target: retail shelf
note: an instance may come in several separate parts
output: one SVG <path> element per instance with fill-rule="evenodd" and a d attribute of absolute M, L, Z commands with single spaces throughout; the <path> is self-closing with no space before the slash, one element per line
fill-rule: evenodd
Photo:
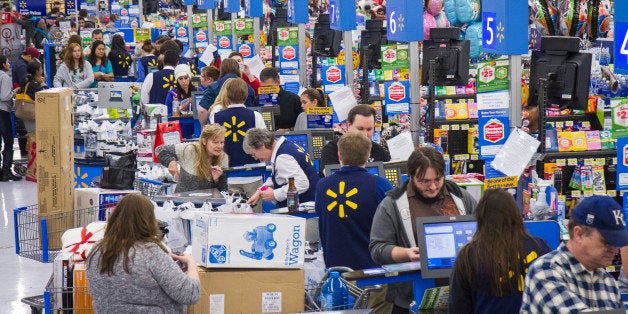
<path fill-rule="evenodd" d="M 546 152 L 539 155 L 540 159 L 545 161 L 559 159 L 563 159 L 578 158 L 580 159 L 585 158 L 608 157 L 612 157 L 616 156 L 616 150 L 611 150 L 584 151 L 557 152 Z"/>
<path fill-rule="evenodd" d="M 476 94 L 458 94 L 456 95 L 438 95 L 434 96 L 434 99 L 437 100 L 456 99 L 474 99 L 476 96 Z"/>
<path fill-rule="evenodd" d="M 434 119 L 434 124 L 436 125 L 455 124 L 460 124 L 458 125 L 467 124 L 478 124 L 478 119 L 476 118 L 472 118 L 474 119 L 466 119 L 454 120 L 438 119 Z"/>

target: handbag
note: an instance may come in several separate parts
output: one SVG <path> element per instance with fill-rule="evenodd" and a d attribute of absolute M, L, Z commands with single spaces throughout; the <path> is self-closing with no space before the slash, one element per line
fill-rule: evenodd
<path fill-rule="evenodd" d="M 183 141 L 181 129 L 179 120 L 175 121 L 167 122 L 163 123 L 159 123 L 156 128 L 155 139 L 153 150 L 153 154 L 154 162 L 159 162 L 156 152 L 156 148 L 162 145 L 168 145 L 182 143 Z"/>
<path fill-rule="evenodd" d="M 133 189 L 133 185 L 135 178 L 135 173 L 137 169 L 137 151 L 134 150 L 126 153 L 104 153 L 105 164 L 101 176 L 100 183 L 100 187 L 105 188 L 121 190 L 129 189 Z"/>
<path fill-rule="evenodd" d="M 25 86 L 22 93 L 15 94 L 14 108 L 15 106 L 15 116 L 23 120 L 35 120 L 35 104 L 34 99 L 31 98 L 26 92 L 30 83 L 29 81 Z"/>

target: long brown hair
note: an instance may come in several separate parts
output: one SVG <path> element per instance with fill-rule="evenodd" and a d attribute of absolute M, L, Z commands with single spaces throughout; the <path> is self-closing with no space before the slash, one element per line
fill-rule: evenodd
<path fill-rule="evenodd" d="M 97 40 L 92 43 L 90 53 L 87 57 L 88 60 L 92 66 L 96 65 L 98 60 L 98 58 L 96 55 L 96 48 L 101 45 L 106 46 L 103 41 Z M 105 67 L 108 59 L 106 52 L 102 58 L 100 58 L 100 64 Z"/>
<path fill-rule="evenodd" d="M 119 202 L 110 218 L 108 220 L 103 239 L 96 244 L 92 252 L 88 258 L 89 263 L 93 257 L 93 253 L 99 251 L 100 253 L 100 273 L 113 274 L 116 261 L 121 257 L 123 258 L 123 267 L 125 272 L 129 273 L 128 266 L 131 252 L 134 245 L 144 243 L 155 243 L 166 252 L 168 251 L 161 241 L 162 235 L 155 218 L 153 206 L 149 199 L 144 196 L 137 194 L 128 194 Z"/>
<path fill-rule="evenodd" d="M 84 65 L 85 63 L 81 45 L 76 43 L 70 43 L 63 57 L 63 61 L 66 65 L 68 67 L 69 71 L 76 71 L 73 55 L 73 51 L 75 47 L 78 47 L 81 51 L 81 57 L 79 58 L 78 65 L 81 71 L 84 69 Z"/>
<path fill-rule="evenodd" d="M 534 244 L 534 249 L 539 253 L 539 246 L 525 229 L 521 215 L 513 196 L 503 189 L 490 189 L 485 191 L 476 208 L 475 215 L 477 222 L 477 229 L 471 241 L 459 251 L 456 266 L 462 273 L 469 274 L 470 281 L 474 282 L 480 274 L 479 268 L 487 277 L 490 284 L 490 289 L 493 294 L 499 297 L 515 294 L 523 284 L 522 280 L 525 275 L 523 260 L 525 252 L 525 241 L 530 239 Z"/>
<path fill-rule="evenodd" d="M 225 128 L 217 124 L 211 124 L 204 127 L 198 141 L 192 145 L 189 146 L 193 147 L 195 152 L 198 157 L 195 164 L 195 167 L 197 171 L 197 176 L 200 180 L 213 181 L 211 174 L 211 166 L 220 166 L 226 155 L 224 151 L 219 156 L 210 156 L 207 151 L 206 142 L 220 139 L 224 139 L 226 131 Z"/>

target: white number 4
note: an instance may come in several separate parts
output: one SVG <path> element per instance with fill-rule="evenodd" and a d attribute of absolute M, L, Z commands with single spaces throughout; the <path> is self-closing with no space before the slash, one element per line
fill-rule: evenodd
<path fill-rule="evenodd" d="M 628 48 L 626 47 L 628 42 L 628 31 L 626 31 L 622 44 L 620 47 L 620 54 L 627 55 L 628 55 Z"/>

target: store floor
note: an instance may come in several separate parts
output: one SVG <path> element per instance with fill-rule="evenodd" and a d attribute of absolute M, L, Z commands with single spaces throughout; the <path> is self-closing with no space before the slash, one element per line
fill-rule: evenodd
<path fill-rule="evenodd" d="M 0 282 L 2 282 L 2 289 L 0 289 L 0 313 L 11 313 L 15 314 L 30 313 L 30 307 L 20 302 L 22 298 L 42 294 L 46 284 L 52 272 L 52 264 L 46 264 L 16 255 L 15 246 L 13 209 L 37 203 L 37 184 L 23 180 L 16 182 L 0 182 Z"/>

